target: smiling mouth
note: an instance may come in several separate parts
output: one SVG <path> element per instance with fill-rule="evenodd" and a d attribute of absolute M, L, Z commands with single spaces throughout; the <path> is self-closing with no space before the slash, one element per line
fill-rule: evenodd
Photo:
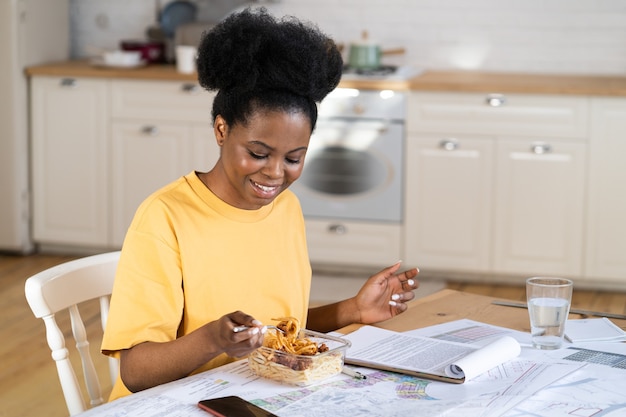
<path fill-rule="evenodd" d="M 280 185 L 269 186 L 267 185 L 263 185 L 251 180 L 252 185 L 258 190 L 265 196 L 269 196 L 270 197 L 276 194 L 280 189 Z"/>

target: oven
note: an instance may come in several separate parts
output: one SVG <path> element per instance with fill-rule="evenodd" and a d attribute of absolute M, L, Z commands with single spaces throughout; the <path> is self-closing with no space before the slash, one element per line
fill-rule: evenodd
<path fill-rule="evenodd" d="M 339 88 L 329 94 L 320 105 L 317 125 L 310 141 L 302 175 L 291 187 L 300 200 L 307 225 L 307 238 L 312 263 L 325 264 L 332 263 L 370 265 L 388 265 L 400 259 L 401 228 L 403 220 L 403 187 L 406 104 L 406 92 L 387 90 L 366 90 Z"/>
<path fill-rule="evenodd" d="M 377 91 L 337 88 L 320 105 L 318 122 L 310 142 L 302 175 L 291 187 L 300 199 L 305 216 L 341 220 L 360 220 L 402 223 L 402 206 L 404 130 L 406 99 L 405 93 L 388 90 Z"/>

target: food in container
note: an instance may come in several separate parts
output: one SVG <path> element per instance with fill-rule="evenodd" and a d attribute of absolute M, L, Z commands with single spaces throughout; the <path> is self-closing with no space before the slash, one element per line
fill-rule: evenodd
<path fill-rule="evenodd" d="M 345 353 L 350 344 L 348 340 L 308 330 L 300 330 L 296 328 L 296 333 L 287 331 L 283 334 L 280 330 L 268 329 L 263 345 L 248 356 L 248 362 L 250 369 L 256 374 L 260 376 L 292 385 L 305 386 L 318 382 L 341 373 L 344 363 Z M 290 352 L 277 347 L 277 342 L 281 344 L 287 344 L 287 348 Z M 285 329 L 280 323 L 277 327 Z"/>

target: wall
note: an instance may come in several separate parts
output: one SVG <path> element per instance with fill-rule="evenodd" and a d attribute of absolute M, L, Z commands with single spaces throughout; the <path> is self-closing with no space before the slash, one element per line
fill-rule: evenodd
<path fill-rule="evenodd" d="M 277 14 L 292 14 L 317 23 L 320 28 L 340 42 L 346 44 L 358 39 L 363 30 L 367 30 L 371 38 L 385 48 L 406 47 L 407 53 L 403 56 L 388 56 L 383 59 L 388 63 L 434 69 L 479 69 L 496 71 L 587 74 L 613 74 L 626 75 L 626 1 L 622 0 L 341 0 L 283 0 L 269 8 Z M 72 25 L 73 53 L 75 57 L 89 55 L 87 45 L 98 47 L 115 47 L 119 39 L 143 37 L 146 27 L 155 22 L 155 3 L 147 0 L 72 0 Z M 231 9 L 238 2 L 225 0 L 194 0 L 199 6 L 203 20 L 213 19 Z"/>

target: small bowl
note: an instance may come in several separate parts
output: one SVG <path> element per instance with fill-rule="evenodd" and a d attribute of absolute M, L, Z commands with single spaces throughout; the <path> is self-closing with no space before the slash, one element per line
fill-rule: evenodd
<path fill-rule="evenodd" d="M 262 346 L 249 355 L 248 360 L 249 367 L 256 375 L 291 385 L 306 386 L 326 379 L 341 373 L 344 364 L 345 352 L 352 344 L 347 340 L 308 330 L 302 330 L 299 337 L 305 337 L 319 345 L 323 343 L 328 347 L 327 351 L 313 355 L 298 355 Z M 268 333 L 274 331 L 270 329 Z"/>
<path fill-rule="evenodd" d="M 117 51 L 107 52 L 103 54 L 103 61 L 105 65 L 115 67 L 132 67 L 140 65 L 142 62 L 142 56 L 140 51 L 127 51 L 115 50 Z"/>

